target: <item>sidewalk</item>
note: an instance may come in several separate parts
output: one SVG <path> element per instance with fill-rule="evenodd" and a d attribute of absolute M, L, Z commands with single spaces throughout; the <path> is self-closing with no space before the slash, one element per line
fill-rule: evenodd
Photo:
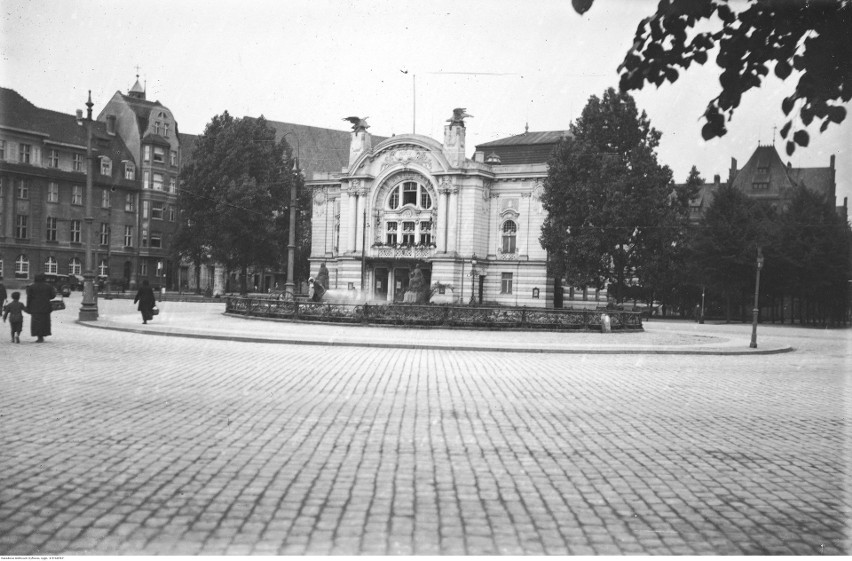
<path fill-rule="evenodd" d="M 260 343 L 387 348 L 586 354 L 678 354 L 737 355 L 782 353 L 793 350 L 786 337 L 766 335 L 759 332 L 758 349 L 749 349 L 750 325 L 703 325 L 658 321 L 645 322 L 645 332 L 630 333 L 496 331 L 463 329 L 417 328 L 328 324 L 249 318 L 225 315 L 225 303 L 165 302 L 159 304 L 160 314 L 146 325 L 142 325 L 140 316 L 131 300 L 120 299 L 108 300 L 101 298 L 99 302 L 99 319 L 95 322 L 78 322 L 89 328 L 115 330 L 140 334 Z M 67 309 L 61 312 L 63 322 L 76 320 L 80 295 L 67 299 Z"/>

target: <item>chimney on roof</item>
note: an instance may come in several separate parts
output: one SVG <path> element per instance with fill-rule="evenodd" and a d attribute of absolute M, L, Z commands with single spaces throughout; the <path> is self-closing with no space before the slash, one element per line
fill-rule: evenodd
<path fill-rule="evenodd" d="M 733 183 L 733 181 L 737 173 L 737 161 L 735 158 L 731 158 L 731 167 L 729 173 L 729 183 Z"/>
<path fill-rule="evenodd" d="M 475 162 L 484 163 L 484 152 L 482 151 L 476 151 L 474 154 L 473 158 Z"/>
<path fill-rule="evenodd" d="M 714 184 L 718 189 L 719 185 L 720 187 L 721 179 L 719 174 L 715 174 L 714 177 Z"/>
<path fill-rule="evenodd" d="M 835 168 L 835 155 L 831 155 L 830 158 L 830 167 L 833 171 Z"/>
<path fill-rule="evenodd" d="M 791 161 L 788 160 L 787 165 L 788 170 L 793 168 L 792 167 Z"/>

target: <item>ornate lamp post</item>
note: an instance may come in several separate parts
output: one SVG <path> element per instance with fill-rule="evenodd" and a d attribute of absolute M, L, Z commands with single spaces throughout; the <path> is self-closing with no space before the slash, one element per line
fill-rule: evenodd
<path fill-rule="evenodd" d="M 471 297 L 469 303 L 470 306 L 475 306 L 477 303 L 475 286 L 475 282 L 478 272 L 476 268 L 477 263 L 476 254 L 474 253 L 471 259 Z"/>
<path fill-rule="evenodd" d="M 759 298 L 760 272 L 764 263 L 764 258 L 762 253 L 762 249 L 758 246 L 757 261 L 757 265 L 754 300 L 753 317 L 752 333 L 751 337 L 750 348 L 757 348 L 757 327 L 759 311 L 758 296 Z"/>
<path fill-rule="evenodd" d="M 295 300 L 294 265 L 295 258 L 296 236 L 297 196 L 298 180 L 301 173 L 299 166 L 300 148 L 299 136 L 292 130 L 284 133 L 282 137 L 285 138 L 288 134 L 293 134 L 297 142 L 297 156 L 294 162 L 293 171 L 294 177 L 290 189 L 290 200 L 288 236 L 288 251 L 287 278 L 284 289 L 285 296 Z"/>
<path fill-rule="evenodd" d="M 85 240 L 85 260 L 83 296 L 78 318 L 81 321 L 96 321 L 98 317 L 98 306 L 94 283 L 95 274 L 93 260 L 92 237 L 93 222 L 92 209 L 93 173 L 92 164 L 93 160 L 92 147 L 92 111 L 93 103 L 91 99 L 90 89 L 87 104 L 87 117 L 83 119 L 81 110 L 77 111 L 77 124 L 86 127 L 87 133 L 86 170 L 85 215 L 84 220 L 86 225 Z"/>

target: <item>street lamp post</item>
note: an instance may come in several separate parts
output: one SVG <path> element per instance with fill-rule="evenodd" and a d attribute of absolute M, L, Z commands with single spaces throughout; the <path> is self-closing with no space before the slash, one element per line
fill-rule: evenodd
<path fill-rule="evenodd" d="M 705 286 L 702 286 L 701 307 L 699 319 L 699 324 L 703 324 L 704 322 L 705 299 Z"/>
<path fill-rule="evenodd" d="M 77 112 L 77 124 L 86 127 L 87 134 L 86 167 L 85 215 L 84 220 L 86 225 L 85 240 L 85 260 L 83 296 L 78 318 L 81 321 L 96 321 L 98 317 L 98 307 L 94 284 L 95 272 L 94 274 L 92 239 L 93 222 L 92 209 L 93 173 L 92 164 L 93 160 L 92 147 L 92 111 L 93 103 L 91 99 L 90 89 L 87 104 L 87 115 L 85 119 L 82 118 L 82 110 Z"/>
<path fill-rule="evenodd" d="M 471 259 L 471 297 L 469 303 L 470 306 L 473 306 L 477 304 L 475 285 L 475 282 L 478 272 L 476 268 L 477 262 L 475 252 Z"/>
<path fill-rule="evenodd" d="M 295 299 L 294 267 L 296 240 L 297 189 L 297 184 L 301 171 L 299 168 L 300 144 L 298 136 L 293 130 L 283 133 L 283 139 L 289 134 L 293 134 L 297 142 L 297 156 L 294 163 L 293 170 L 294 177 L 291 183 L 290 190 L 290 202 L 288 236 L 288 252 L 287 279 L 285 283 L 285 297 Z"/>
<path fill-rule="evenodd" d="M 752 333 L 751 337 L 750 348 L 757 348 L 757 327 L 759 311 L 759 304 L 758 300 L 759 294 L 760 272 L 764 263 L 764 258 L 762 253 L 762 249 L 758 246 L 757 259 L 757 265 L 754 300 Z"/>

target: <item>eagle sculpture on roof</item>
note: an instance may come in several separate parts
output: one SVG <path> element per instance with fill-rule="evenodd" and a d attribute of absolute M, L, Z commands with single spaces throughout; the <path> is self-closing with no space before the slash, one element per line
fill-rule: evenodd
<path fill-rule="evenodd" d="M 454 125 L 458 124 L 459 125 L 464 126 L 464 118 L 472 118 L 473 116 L 467 113 L 465 108 L 454 108 L 453 111 L 453 116 L 446 121 Z"/>
<path fill-rule="evenodd" d="M 364 130 L 370 127 L 367 122 L 368 117 L 362 118 L 355 116 L 351 116 L 343 119 L 345 121 L 349 121 L 352 125 L 352 130 L 356 132 Z"/>

